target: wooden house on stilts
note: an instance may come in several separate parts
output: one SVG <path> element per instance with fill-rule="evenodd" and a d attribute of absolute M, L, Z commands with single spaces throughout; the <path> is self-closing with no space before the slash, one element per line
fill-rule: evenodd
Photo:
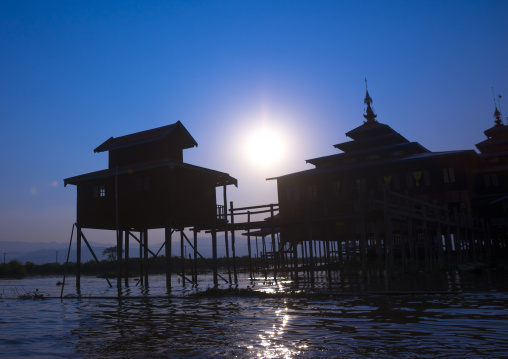
<path fill-rule="evenodd" d="M 377 263 L 378 268 L 409 268 L 417 266 L 424 269 L 443 268 L 451 264 L 484 258 L 492 249 L 490 226 L 493 213 L 487 213 L 478 205 L 482 203 L 504 217 L 508 208 L 508 187 L 478 189 L 479 169 L 492 180 L 504 178 L 508 164 L 508 130 L 500 123 L 485 133 L 490 139 L 476 146 L 482 151 L 481 157 L 473 150 L 433 152 L 416 142 L 411 142 L 387 125 L 377 121 L 372 105 L 372 99 L 367 90 L 364 102 L 366 107 L 365 122 L 345 135 L 352 140 L 334 145 L 342 153 L 306 160 L 316 168 L 272 178 L 277 181 L 282 250 L 292 253 L 292 268 L 313 273 L 317 267 L 326 268 L 357 262 L 363 267 Z M 500 227 L 504 232 L 495 246 L 506 249 L 506 227 Z"/>
<path fill-rule="evenodd" d="M 128 275 L 129 241 L 132 237 L 139 242 L 141 263 L 146 264 L 140 267 L 140 280 L 148 283 L 146 262 L 149 255 L 148 242 L 148 229 L 165 228 L 166 283 L 169 291 L 171 287 L 171 238 L 175 230 L 180 232 L 182 241 L 187 240 L 197 256 L 196 233 L 201 230 L 211 230 L 213 247 L 216 260 L 216 229 L 219 223 L 226 221 L 225 208 L 227 202 L 226 189 L 228 185 L 237 185 L 237 180 L 226 173 L 188 164 L 183 161 L 183 150 L 197 146 L 197 143 L 180 121 L 169 125 L 119 137 L 111 137 L 95 149 L 94 152 L 109 152 L 109 165 L 107 169 L 64 179 L 64 184 L 77 185 L 77 273 L 76 286 L 80 289 L 80 280 L 81 244 L 83 239 L 89 245 L 83 233 L 83 228 L 89 228 L 116 231 L 117 237 L 118 278 L 117 285 L 121 287 L 121 277 L 123 272 L 126 283 Z M 223 187 L 224 205 L 218 205 L 216 198 L 216 187 Z M 183 231 L 191 227 L 194 231 L 194 242 L 187 239 Z M 216 280 L 217 276 L 217 269 L 213 267 Z"/>

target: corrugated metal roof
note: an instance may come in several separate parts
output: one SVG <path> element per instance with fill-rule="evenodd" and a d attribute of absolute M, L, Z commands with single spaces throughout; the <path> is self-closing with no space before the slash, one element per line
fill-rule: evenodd
<path fill-rule="evenodd" d="M 176 123 L 156 128 L 135 133 L 115 138 L 116 137 L 111 137 L 95 149 L 94 152 L 101 152 L 115 149 L 122 148 L 162 139 L 174 131 L 178 129 L 182 130 L 184 135 L 183 148 L 190 148 L 198 145 L 196 142 L 180 121 L 177 121 Z"/>

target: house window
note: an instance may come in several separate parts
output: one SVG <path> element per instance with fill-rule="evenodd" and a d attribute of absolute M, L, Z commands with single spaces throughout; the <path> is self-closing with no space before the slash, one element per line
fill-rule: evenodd
<path fill-rule="evenodd" d="M 293 191 L 294 197 L 295 202 L 297 200 L 299 200 L 299 187 L 297 186 L 295 186 Z"/>
<path fill-rule="evenodd" d="M 413 175 L 411 173 L 407 173 L 406 176 L 406 182 L 407 188 L 413 188 Z"/>
<path fill-rule="evenodd" d="M 423 173 L 424 184 L 427 186 L 430 186 L 431 182 L 430 177 L 430 172 L 427 170 L 426 169 Z"/>
<path fill-rule="evenodd" d="M 147 176 L 145 177 L 136 179 L 136 191 L 150 190 L 149 189 L 149 177 Z"/>
<path fill-rule="evenodd" d="M 420 181 L 422 177 L 423 173 L 422 171 L 415 171 L 413 172 L 412 173 L 413 177 L 415 181 L 415 186 L 418 187 L 420 186 Z"/>
<path fill-rule="evenodd" d="M 317 186 L 315 184 L 308 186 L 308 192 L 309 198 L 313 199 L 317 198 Z"/>
<path fill-rule="evenodd" d="M 491 174 L 491 178 L 493 187 L 497 187 L 499 183 L 498 182 L 498 178 L 497 174 Z"/>
<path fill-rule="evenodd" d="M 100 184 L 102 185 L 94 185 L 93 190 L 93 197 L 96 198 L 101 197 L 105 197 L 106 195 L 106 188 L 105 184 Z"/>
<path fill-rule="evenodd" d="M 393 185 L 394 189 L 399 190 L 400 188 L 400 184 L 399 175 L 397 174 L 396 173 L 393 177 Z"/>
<path fill-rule="evenodd" d="M 455 179 L 454 168 L 452 167 L 448 168 L 444 168 L 443 171 L 443 177 L 444 183 L 454 183 L 455 181 Z"/>
<path fill-rule="evenodd" d="M 488 187 L 497 187 L 499 183 L 498 184 L 498 179 L 497 174 L 487 174 L 484 176 L 485 186 Z"/>
<path fill-rule="evenodd" d="M 293 198 L 293 188 L 287 188 L 286 191 L 286 199 L 288 200 L 292 200 Z"/>
<path fill-rule="evenodd" d="M 340 194 L 341 186 L 341 182 L 339 181 L 334 181 L 332 184 L 332 192 L 335 196 L 336 195 Z"/>
<path fill-rule="evenodd" d="M 358 192 L 365 192 L 366 190 L 366 179 L 364 178 L 357 180 L 357 184 Z"/>

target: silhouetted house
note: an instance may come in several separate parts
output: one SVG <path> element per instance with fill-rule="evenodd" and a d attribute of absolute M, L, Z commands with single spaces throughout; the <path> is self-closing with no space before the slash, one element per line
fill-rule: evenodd
<path fill-rule="evenodd" d="M 494 126 L 484 131 L 487 139 L 475 145 L 480 152 L 481 159 L 476 182 L 476 205 L 483 215 L 489 218 L 490 224 L 493 230 L 502 235 L 506 235 L 508 231 L 508 126 L 502 124 L 501 115 L 496 105 L 494 115 L 495 121 Z"/>
<path fill-rule="evenodd" d="M 429 203 L 447 207 L 451 212 L 456 211 L 471 214 L 474 185 L 474 176 L 478 163 L 478 156 L 474 150 L 467 150 L 440 152 L 431 152 L 419 143 L 410 141 L 387 125 L 378 122 L 371 106 L 372 100 L 367 91 L 365 99 L 366 111 L 364 123 L 345 134 L 353 140 L 334 145 L 343 152 L 306 161 L 316 167 L 308 170 L 276 177 L 281 220 L 300 224 L 300 228 L 287 228 L 281 232 L 283 239 L 296 238 L 300 240 L 307 238 L 310 232 L 313 238 L 337 240 L 342 235 L 351 237 L 361 232 L 359 220 L 356 216 L 361 209 L 353 202 L 359 198 L 373 198 L 382 199 L 386 190 Z M 376 230 L 373 225 L 365 229 L 372 234 Z M 312 228 L 306 229 L 308 219 L 312 220 Z"/>
<path fill-rule="evenodd" d="M 166 227 L 170 219 L 180 228 L 191 226 L 210 228 L 217 219 L 223 217 L 222 206 L 217 206 L 216 197 L 216 187 L 223 187 L 226 191 L 226 186 L 232 184 L 237 185 L 237 180 L 225 173 L 189 164 L 183 162 L 183 150 L 197 146 L 197 142 L 179 121 L 173 124 L 116 138 L 111 137 L 95 149 L 94 152 L 109 151 L 109 169 L 98 171 L 64 179 L 64 185 L 71 184 L 77 186 L 77 224 L 83 228 L 137 230 L 143 230 Z"/>

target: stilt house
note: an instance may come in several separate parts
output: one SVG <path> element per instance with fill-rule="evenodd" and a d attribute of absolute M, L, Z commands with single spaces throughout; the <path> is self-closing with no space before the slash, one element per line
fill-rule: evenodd
<path fill-rule="evenodd" d="M 144 230 L 156 228 L 164 228 L 171 218 L 180 228 L 191 226 L 210 228 L 216 220 L 224 220 L 223 205 L 216 205 L 216 187 L 223 187 L 226 192 L 226 186 L 232 184 L 237 185 L 237 180 L 226 173 L 188 164 L 183 161 L 183 150 L 197 146 L 197 143 L 180 121 L 169 125 L 119 137 L 111 137 L 95 149 L 94 152 L 109 151 L 109 169 L 98 171 L 64 179 L 64 185 L 71 184 L 77 186 L 77 224 L 82 228 L 137 230 Z"/>
<path fill-rule="evenodd" d="M 417 256 L 418 246 L 435 249 L 436 256 L 443 253 L 440 237 L 445 228 L 452 231 L 450 215 L 457 214 L 471 217 L 474 213 L 475 176 L 480 158 L 474 150 L 465 150 L 441 152 L 433 152 L 416 142 L 410 141 L 387 125 L 377 121 L 372 105 L 372 99 L 367 90 L 364 102 L 366 106 L 365 122 L 345 135 L 353 140 L 334 145 L 342 153 L 306 160 L 316 168 L 274 178 L 277 182 L 281 222 L 288 224 L 281 228 L 281 239 L 291 245 L 300 244 L 306 241 L 331 241 L 338 244 L 340 255 L 348 250 L 342 246 L 351 246 L 350 250 L 361 255 L 364 261 L 367 248 L 376 249 L 378 257 L 393 258 L 394 249 L 401 246 Z M 451 250 L 454 245 L 448 242 L 446 248 Z"/>

